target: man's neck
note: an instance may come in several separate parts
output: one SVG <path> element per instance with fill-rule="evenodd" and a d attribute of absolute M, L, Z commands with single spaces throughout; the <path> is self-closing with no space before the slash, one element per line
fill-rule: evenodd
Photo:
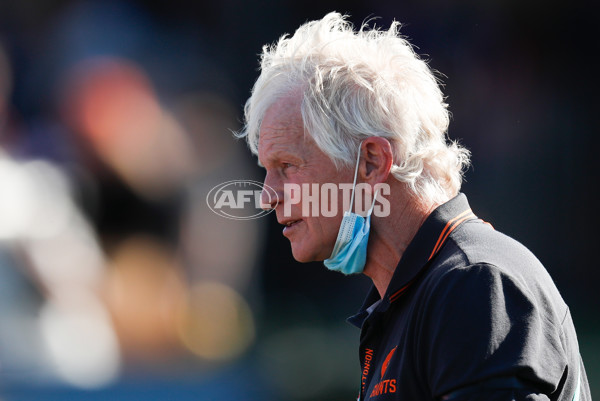
<path fill-rule="evenodd" d="M 373 216 L 371 220 L 371 229 L 367 254 L 367 259 L 364 274 L 371 278 L 381 297 L 384 297 L 395 270 L 404 252 L 425 220 L 438 204 L 424 206 L 413 198 L 407 195 L 407 190 L 403 184 L 397 182 L 397 188 L 392 187 L 390 200 L 390 215 L 386 217 Z"/>

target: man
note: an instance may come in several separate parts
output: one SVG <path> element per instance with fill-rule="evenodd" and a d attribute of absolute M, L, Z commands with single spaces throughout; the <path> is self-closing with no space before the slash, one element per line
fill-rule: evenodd
<path fill-rule="evenodd" d="M 340 14 L 330 13 L 321 20 L 302 25 L 292 37 L 282 37 L 276 45 L 263 47 L 261 74 L 245 107 L 246 125 L 243 135 L 266 170 L 265 188 L 273 188 L 278 197 L 264 198 L 275 210 L 297 261 L 323 261 L 328 268 L 347 273 L 363 273 L 372 279 L 374 285 L 359 313 L 349 320 L 361 329 L 360 359 L 362 372 L 359 400 L 589 400 L 590 393 L 569 311 L 545 269 L 527 249 L 474 216 L 465 196 L 459 193 L 463 170 L 469 163 L 468 151 L 447 140 L 448 113 L 435 76 L 406 41 L 399 37 L 397 22 L 387 31 L 361 29 L 356 33 Z M 305 206 L 299 198 L 314 200 L 314 194 L 292 192 L 306 184 L 317 187 L 333 183 L 338 185 L 339 195 L 324 202 L 326 207 L 347 211 L 330 216 Z M 371 214 L 373 195 L 382 204 L 384 198 L 390 203 L 386 214 Z M 344 201 L 343 186 L 353 182 L 351 202 Z M 367 207 L 360 212 L 354 203 L 360 199 Z M 359 185 L 372 189 L 358 192 Z"/>

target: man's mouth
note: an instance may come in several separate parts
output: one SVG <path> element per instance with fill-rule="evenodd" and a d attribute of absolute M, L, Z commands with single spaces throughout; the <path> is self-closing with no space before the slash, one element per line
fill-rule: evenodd
<path fill-rule="evenodd" d="M 303 220 L 299 219 L 297 220 L 290 220 L 282 222 L 280 223 L 285 226 L 283 229 L 284 236 L 288 231 L 290 231 L 291 230 Z"/>

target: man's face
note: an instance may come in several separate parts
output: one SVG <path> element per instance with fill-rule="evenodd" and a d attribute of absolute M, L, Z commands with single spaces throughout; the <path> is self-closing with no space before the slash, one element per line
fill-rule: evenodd
<path fill-rule="evenodd" d="M 323 217 L 320 208 L 318 216 L 302 216 L 302 201 L 286 206 L 292 212 L 284 214 L 285 204 L 289 199 L 284 192 L 285 184 L 298 184 L 301 188 L 303 183 L 314 184 L 335 183 L 352 182 L 353 172 L 338 172 L 329 157 L 320 150 L 310 135 L 304 133 L 304 127 L 301 114 L 301 95 L 290 95 L 275 102 L 266 112 L 261 125 L 258 152 L 259 159 L 266 170 L 265 184 L 277 191 L 279 202 L 275 210 L 279 224 L 284 224 L 283 235 L 290 240 L 294 258 L 300 262 L 321 261 L 329 257 L 334 246 L 343 213 L 342 204 L 342 196 L 338 195 L 337 214 L 333 217 Z"/>

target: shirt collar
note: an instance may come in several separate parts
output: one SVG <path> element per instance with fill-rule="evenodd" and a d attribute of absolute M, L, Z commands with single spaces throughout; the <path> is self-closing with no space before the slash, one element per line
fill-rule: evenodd
<path fill-rule="evenodd" d="M 435 209 L 427 218 L 403 254 L 395 270 L 384 297 L 378 306 L 368 311 L 369 307 L 380 299 L 377 289 L 373 286 L 370 290 L 363 305 L 357 314 L 349 318 L 348 321 L 360 328 L 365 319 L 376 309 L 383 312 L 392 303 L 398 299 L 410 286 L 414 282 L 429 260 L 433 258 L 442 247 L 450 233 L 464 221 L 476 218 L 471 210 L 465 195 L 461 193 L 451 200 Z"/>

